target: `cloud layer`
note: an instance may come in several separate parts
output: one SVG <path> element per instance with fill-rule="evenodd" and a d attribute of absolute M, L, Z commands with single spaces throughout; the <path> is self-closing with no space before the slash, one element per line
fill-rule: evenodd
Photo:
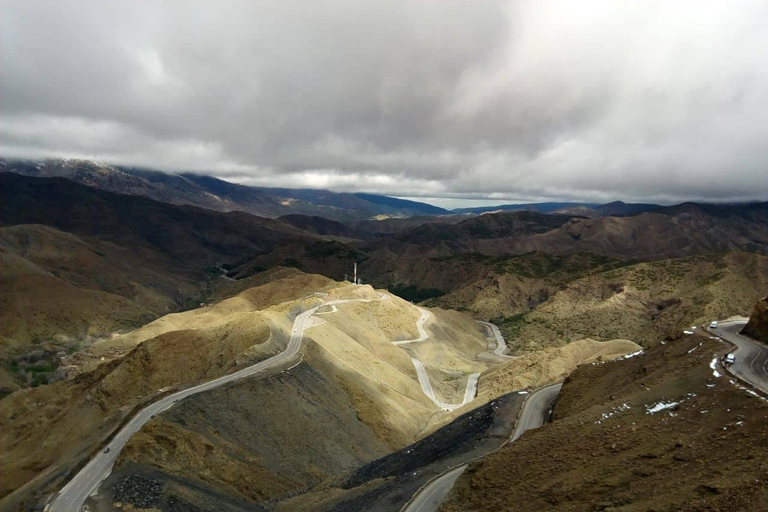
<path fill-rule="evenodd" d="M 385 3 L 353 0 L 298 1 L 50 1 L 2 0 L 4 16 L 0 17 L 0 155 L 14 157 L 73 156 L 169 170 L 194 170 L 249 184 L 375 191 L 397 195 L 525 200 L 743 200 L 768 198 L 768 167 L 763 134 L 768 123 L 768 33 L 760 23 L 768 17 L 768 2 L 739 0 L 733 2 L 589 1 L 393 0 Z"/>

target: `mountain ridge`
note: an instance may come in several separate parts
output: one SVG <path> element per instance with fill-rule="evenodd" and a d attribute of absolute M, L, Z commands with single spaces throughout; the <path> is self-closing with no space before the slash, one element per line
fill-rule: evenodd
<path fill-rule="evenodd" d="M 100 162 L 73 159 L 17 160 L 0 158 L 0 171 L 10 172 L 31 177 L 60 177 L 85 185 L 113 192 L 142 196 L 174 204 L 187 204 L 224 212 L 241 211 L 262 217 L 275 218 L 289 214 L 319 215 L 334 220 L 364 220 L 381 216 L 403 217 L 420 214 L 448 214 L 447 210 L 423 203 L 373 194 L 340 193 L 319 189 L 253 187 L 229 182 L 210 176 L 186 172 L 174 173 L 105 164 Z"/>

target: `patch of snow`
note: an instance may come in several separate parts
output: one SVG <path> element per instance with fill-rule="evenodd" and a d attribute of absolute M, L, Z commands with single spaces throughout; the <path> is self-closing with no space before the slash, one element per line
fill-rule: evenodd
<path fill-rule="evenodd" d="M 717 360 L 718 360 L 717 356 L 715 356 L 710 363 L 710 367 L 713 371 L 713 375 L 718 378 L 722 376 L 721 375 L 717 370 Z"/>
<path fill-rule="evenodd" d="M 646 406 L 647 414 L 654 414 L 661 411 L 674 408 L 680 404 L 680 402 L 670 401 L 672 402 L 659 402 L 651 406 Z"/>
<path fill-rule="evenodd" d="M 768 402 L 768 398 L 767 398 L 751 389 L 741 385 L 734 380 L 730 378 L 729 382 L 736 387 L 747 392 L 749 394 L 763 401 Z M 727 410 L 730 412 L 730 409 Z"/>
<path fill-rule="evenodd" d="M 524 391 L 519 391 L 518 394 L 522 395 L 530 393 L 528 391 L 522 390 Z"/>
<path fill-rule="evenodd" d="M 684 330 L 683 333 L 687 335 L 691 335 L 694 334 L 692 331 L 688 330 Z"/>
<path fill-rule="evenodd" d="M 702 345 L 701 341 L 697 346 L 695 346 L 687 352 L 689 354 L 693 352 Z"/>
<path fill-rule="evenodd" d="M 624 355 L 617 359 L 624 360 L 629 359 L 638 355 L 642 354 L 644 351 L 645 350 L 641 349 L 637 351 L 629 354 Z"/>
<path fill-rule="evenodd" d="M 594 424 L 600 424 L 607 420 L 613 416 L 621 412 L 624 412 L 631 409 L 630 405 L 626 403 L 621 404 L 621 405 L 614 407 L 611 411 L 602 413 L 600 418 Z"/>

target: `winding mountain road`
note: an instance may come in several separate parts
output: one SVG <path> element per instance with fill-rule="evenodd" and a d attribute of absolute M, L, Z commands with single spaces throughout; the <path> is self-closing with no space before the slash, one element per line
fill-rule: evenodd
<path fill-rule="evenodd" d="M 334 309 L 337 304 L 352 302 L 370 302 L 374 300 L 386 300 L 390 296 L 380 293 L 379 299 L 341 299 L 329 301 L 305 311 L 295 318 L 289 343 L 284 351 L 268 359 L 236 372 L 167 396 L 147 406 L 128 422 L 103 449 L 90 460 L 55 497 L 45 509 L 52 512 L 79 512 L 89 495 L 98 489 L 99 485 L 110 473 L 115 461 L 130 437 L 155 415 L 172 407 L 178 400 L 225 385 L 273 368 L 290 361 L 299 351 L 305 330 L 313 325 L 312 316 L 321 307 L 331 305 Z"/>
<path fill-rule="evenodd" d="M 423 364 L 418 358 L 410 357 L 417 374 L 418 380 L 425 395 L 439 407 L 446 411 L 451 411 L 457 409 L 470 402 L 474 399 L 477 391 L 477 383 L 481 373 L 470 374 L 465 391 L 462 402 L 457 404 L 449 404 L 438 399 L 435 394 Z M 416 306 L 421 314 L 416 323 L 419 337 L 409 340 L 404 340 L 392 342 L 396 346 L 427 341 L 429 336 L 424 328 L 424 324 L 431 315 L 429 311 L 423 308 Z"/>
<path fill-rule="evenodd" d="M 495 355 L 504 356 L 507 350 L 507 346 L 498 326 L 492 323 L 483 321 L 478 321 L 478 323 L 488 327 L 493 335 L 497 342 L 497 347 L 494 351 Z"/>
<path fill-rule="evenodd" d="M 524 432 L 530 429 L 537 428 L 546 422 L 553 402 L 558 395 L 563 383 L 558 383 L 537 390 L 530 394 L 523 405 L 520 415 L 516 423 L 515 430 L 507 442 L 513 442 L 522 436 Z M 453 487 L 456 481 L 467 467 L 466 463 L 446 472 L 434 479 L 420 490 L 400 512 L 435 512 Z"/>
<path fill-rule="evenodd" d="M 736 345 L 735 362 L 729 369 L 730 372 L 768 395 L 768 346 L 739 333 L 747 322 L 743 320 L 719 321 L 717 328 L 709 328 L 708 331 Z"/>
<path fill-rule="evenodd" d="M 170 409 L 179 401 L 190 396 L 217 388 L 274 368 L 291 361 L 298 353 L 301 346 L 305 330 L 315 325 L 312 316 L 338 312 L 337 305 L 352 302 L 370 302 L 374 300 L 386 300 L 390 298 L 387 294 L 379 293 L 379 299 L 343 299 L 331 300 L 303 312 L 296 317 L 293 324 L 290 339 L 284 351 L 270 358 L 238 371 L 175 393 L 161 399 L 149 405 L 137 413 L 114 437 L 110 442 L 85 465 L 45 507 L 46 512 L 79 512 L 89 496 L 97 490 L 101 482 L 108 477 L 117 458 L 128 440 L 147 422 L 156 415 Z M 473 400 L 476 394 L 479 372 L 469 376 L 462 403 L 458 404 L 448 404 L 438 400 L 434 393 L 423 365 L 419 360 L 412 358 L 423 392 L 437 405 L 447 411 L 454 410 Z M 427 309 L 417 308 L 422 312 L 417 324 L 419 338 L 394 343 L 401 344 L 425 341 L 429 337 L 423 325 L 431 314 Z M 330 311 L 318 313 L 318 309 L 331 305 Z"/>
<path fill-rule="evenodd" d="M 416 324 L 419 335 L 419 337 L 417 338 L 392 342 L 395 345 L 401 345 L 405 344 L 422 342 L 427 340 L 429 336 L 424 328 L 425 321 L 432 315 L 429 311 L 423 308 L 416 306 L 421 314 L 420 318 L 417 320 Z"/>
<path fill-rule="evenodd" d="M 457 404 L 449 404 L 441 401 L 436 396 L 430 382 L 424 366 L 421 361 L 411 356 L 411 360 L 416 370 L 419 382 L 425 395 L 429 398 L 439 407 L 447 411 L 451 411 L 459 408 L 473 400 L 477 391 L 477 383 L 481 373 L 475 373 L 470 375 L 467 384 L 462 402 Z"/>

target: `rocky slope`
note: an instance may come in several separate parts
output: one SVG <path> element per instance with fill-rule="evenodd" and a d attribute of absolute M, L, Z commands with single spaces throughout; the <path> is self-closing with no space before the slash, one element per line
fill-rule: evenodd
<path fill-rule="evenodd" d="M 752 311 L 747 324 L 744 328 L 742 333 L 752 338 L 763 342 L 768 343 L 768 297 L 766 297 L 756 303 Z"/>
<path fill-rule="evenodd" d="M 768 500 L 768 482 L 763 478 L 768 467 L 768 447 L 764 441 L 768 433 L 768 400 L 749 393 L 713 371 L 709 365 L 728 349 L 723 343 L 704 337 L 690 336 L 653 347 L 644 354 L 621 361 L 579 367 L 566 381 L 555 409 L 554 421 L 474 464 L 461 476 L 441 512 L 514 510 L 518 511 L 655 510 L 660 512 L 712 510 L 758 512 Z"/>

